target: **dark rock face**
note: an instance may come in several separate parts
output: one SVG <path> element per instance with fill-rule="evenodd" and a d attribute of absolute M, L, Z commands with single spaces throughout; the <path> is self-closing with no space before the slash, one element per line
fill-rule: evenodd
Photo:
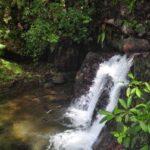
<path fill-rule="evenodd" d="M 75 97 L 78 97 L 84 94 L 88 91 L 90 86 L 92 85 L 94 77 L 95 77 L 96 73 L 100 63 L 105 61 L 106 60 L 107 60 L 113 56 L 115 54 L 111 53 L 105 53 L 101 54 L 92 52 L 89 52 L 86 56 L 80 69 L 77 73 L 75 82 L 74 91 Z"/>
<path fill-rule="evenodd" d="M 61 84 L 65 83 L 65 79 L 63 74 L 61 73 L 56 74 L 54 77 L 53 75 L 52 82 L 55 84 Z"/>
<path fill-rule="evenodd" d="M 144 53 L 138 54 L 134 57 L 134 61 L 133 66 L 131 69 L 132 73 L 133 72 L 137 79 L 144 81 L 148 81 L 149 83 L 150 75 L 150 53 L 148 52 L 149 53 Z"/>
<path fill-rule="evenodd" d="M 127 53 L 140 52 L 150 51 L 150 44 L 146 39 L 142 39 L 130 38 L 126 38 L 128 39 L 124 39 L 123 42 L 122 48 L 123 52 Z"/>
<path fill-rule="evenodd" d="M 97 112 L 100 108 L 105 108 L 107 106 L 109 97 L 109 92 L 113 86 L 114 84 L 111 77 L 109 76 L 107 76 L 107 77 L 106 81 L 107 79 L 105 86 L 101 95 L 96 106 L 96 108 Z"/>
<path fill-rule="evenodd" d="M 77 72 L 75 86 L 75 97 L 79 97 L 81 95 L 86 93 L 91 85 L 92 85 L 92 81 L 96 73 L 97 67 L 98 69 L 99 55 L 95 53 L 89 52 L 86 57 L 79 71 Z"/>
<path fill-rule="evenodd" d="M 98 139 L 93 146 L 93 150 L 124 150 L 124 147 L 122 145 L 118 144 L 118 143 L 111 133 L 110 132 L 110 127 L 115 126 L 115 125 L 111 123 L 112 124 L 107 124 L 103 129 L 101 133 L 101 134 Z"/>
<path fill-rule="evenodd" d="M 56 53 L 54 62 L 55 66 L 58 70 L 59 71 L 73 71 L 77 70 L 78 66 L 79 58 L 79 54 L 77 49 L 71 48 L 65 48 L 67 49 L 63 48 L 65 49 L 58 49 L 57 53 Z"/>

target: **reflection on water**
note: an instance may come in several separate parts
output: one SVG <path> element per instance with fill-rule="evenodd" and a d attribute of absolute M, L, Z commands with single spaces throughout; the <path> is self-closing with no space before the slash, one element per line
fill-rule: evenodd
<path fill-rule="evenodd" d="M 48 142 L 50 133 L 54 134 L 63 130 L 64 130 L 64 126 L 60 124 L 59 120 L 64 110 L 67 106 L 69 102 L 68 100 L 70 95 L 69 90 L 67 92 L 62 89 L 56 88 L 52 89 L 47 89 L 35 90 L 32 92 L 21 95 L 23 96 L 19 96 L 16 98 L 12 98 L 8 100 L 4 103 L 0 105 L 0 149 L 3 150 L 41 150 L 45 149 Z"/>

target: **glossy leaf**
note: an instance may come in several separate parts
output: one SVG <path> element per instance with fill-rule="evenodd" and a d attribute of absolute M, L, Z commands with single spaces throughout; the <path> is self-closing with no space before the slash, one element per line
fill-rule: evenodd
<path fill-rule="evenodd" d="M 123 108 L 127 109 L 127 106 L 125 100 L 121 99 L 119 99 L 119 102 Z"/>

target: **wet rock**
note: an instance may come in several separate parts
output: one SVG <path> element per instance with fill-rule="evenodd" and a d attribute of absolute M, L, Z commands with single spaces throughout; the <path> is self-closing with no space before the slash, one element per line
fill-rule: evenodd
<path fill-rule="evenodd" d="M 109 96 L 109 92 L 114 85 L 112 78 L 113 77 L 107 76 L 106 80 L 107 80 L 104 88 L 100 98 L 97 104 L 97 108 L 98 108 L 97 112 L 100 108 L 106 108 L 106 107 L 108 104 Z"/>
<path fill-rule="evenodd" d="M 131 69 L 132 73 L 133 72 L 137 79 L 144 81 L 148 81 L 149 83 L 150 75 L 150 53 L 148 52 L 146 53 L 140 53 L 134 56 L 134 60 L 133 65 Z"/>
<path fill-rule="evenodd" d="M 57 52 L 56 53 L 54 62 L 55 66 L 56 67 L 58 71 L 73 71 L 77 70 L 78 66 L 79 57 L 78 57 L 79 55 L 78 50 L 73 48 L 67 48 L 63 47 L 65 48 L 59 48 Z"/>
<path fill-rule="evenodd" d="M 95 75 L 97 68 L 98 68 L 99 54 L 91 52 L 89 52 L 84 60 L 84 61 L 79 71 L 77 72 L 75 85 L 75 97 L 79 97 L 80 95 L 85 94 L 88 90 L 88 89 L 92 83 L 92 81 Z"/>
<path fill-rule="evenodd" d="M 124 25 L 121 27 L 121 31 L 125 34 L 129 35 L 134 34 L 134 31 L 133 30 L 130 26 Z"/>
<path fill-rule="evenodd" d="M 52 82 L 48 82 L 44 84 L 44 88 L 50 88 L 54 85 L 53 84 Z"/>
<path fill-rule="evenodd" d="M 149 44 L 148 40 L 144 39 L 128 38 L 126 39 L 124 39 L 123 42 L 122 48 L 125 53 L 141 52 L 150 51 L 150 42 Z"/>
<path fill-rule="evenodd" d="M 124 150 L 124 147 L 120 144 L 118 143 L 116 139 L 115 139 L 111 133 L 111 129 L 116 128 L 116 124 L 112 122 L 108 123 L 106 125 L 102 130 L 101 135 L 100 133 L 99 137 L 96 142 L 95 142 L 93 146 L 93 150 Z"/>
<path fill-rule="evenodd" d="M 65 83 L 65 79 L 63 74 L 61 73 L 57 73 L 59 74 L 54 75 L 52 79 L 52 82 L 55 84 L 64 84 Z"/>
<path fill-rule="evenodd" d="M 51 82 L 52 80 L 52 74 L 50 73 L 48 73 L 44 75 L 43 80 L 46 82 Z"/>
<path fill-rule="evenodd" d="M 89 52 L 86 56 L 80 69 L 77 73 L 75 81 L 74 90 L 74 95 L 75 97 L 79 97 L 87 92 L 90 86 L 92 85 L 94 77 L 95 77 L 97 69 L 98 69 L 100 63 L 106 60 L 114 55 L 114 53 L 104 53 L 100 54 L 100 53 Z"/>
<path fill-rule="evenodd" d="M 19 142 L 21 143 L 17 142 L 15 142 L 11 144 L 11 146 L 12 150 L 30 150 L 30 148 L 31 150 L 30 145 L 27 144 L 22 142 L 23 143 Z"/>
<path fill-rule="evenodd" d="M 70 82 L 74 81 L 76 74 L 76 72 L 74 71 L 72 72 L 63 72 L 63 74 L 65 81 Z"/>

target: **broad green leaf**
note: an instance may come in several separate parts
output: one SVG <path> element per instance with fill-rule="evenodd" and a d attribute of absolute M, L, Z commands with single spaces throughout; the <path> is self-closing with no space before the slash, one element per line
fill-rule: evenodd
<path fill-rule="evenodd" d="M 149 150 L 149 146 L 147 144 L 143 146 L 140 150 Z"/>
<path fill-rule="evenodd" d="M 134 88 L 131 90 L 131 94 L 134 94 L 136 92 L 136 88 Z"/>
<path fill-rule="evenodd" d="M 128 137 L 124 139 L 123 143 L 127 149 L 129 147 L 131 139 L 130 141 L 130 137 Z"/>
<path fill-rule="evenodd" d="M 128 76 L 132 79 L 134 79 L 134 77 L 132 73 L 129 73 Z"/>
<path fill-rule="evenodd" d="M 132 103 L 132 99 L 129 98 L 127 101 L 127 107 L 129 108 L 130 107 Z"/>
<path fill-rule="evenodd" d="M 108 122 L 109 121 L 111 120 L 115 117 L 113 115 L 107 115 L 106 117 Z"/>
<path fill-rule="evenodd" d="M 150 92 L 149 90 L 144 88 L 144 90 L 147 94 L 148 93 Z"/>
<path fill-rule="evenodd" d="M 132 80 L 132 84 L 138 85 L 142 82 L 138 81 L 134 80 L 133 82 Z"/>
<path fill-rule="evenodd" d="M 132 135 L 134 133 L 138 133 L 141 129 L 142 128 L 138 125 L 137 125 L 131 128 Z"/>
<path fill-rule="evenodd" d="M 134 108 L 146 108 L 146 105 L 142 103 L 140 104 L 139 104 Z"/>
<path fill-rule="evenodd" d="M 127 88 L 126 92 L 126 96 L 129 97 L 131 93 L 131 88 L 129 88 L 131 87 Z"/>
<path fill-rule="evenodd" d="M 100 122 L 100 123 L 104 123 L 104 122 L 108 121 L 106 115 Z"/>
<path fill-rule="evenodd" d="M 7 48 L 6 47 L 6 45 L 2 44 L 0 44 L 0 50 Z"/>
<path fill-rule="evenodd" d="M 118 108 L 115 108 L 114 111 L 114 115 L 117 115 L 122 113 L 126 111 L 123 110 Z"/>
<path fill-rule="evenodd" d="M 145 83 L 146 87 L 149 92 L 150 92 L 150 84 L 146 82 Z"/>
<path fill-rule="evenodd" d="M 99 113 L 103 115 L 107 115 L 105 116 L 109 115 L 112 116 L 112 113 L 109 112 L 105 110 L 100 110 Z"/>
<path fill-rule="evenodd" d="M 148 131 L 150 134 L 150 124 L 148 124 Z"/>
<path fill-rule="evenodd" d="M 101 34 L 101 42 L 103 43 L 105 39 L 106 34 L 105 34 L 104 30 Z"/>
<path fill-rule="evenodd" d="M 136 88 L 136 94 L 140 99 L 142 94 L 139 88 Z"/>
<path fill-rule="evenodd" d="M 127 106 L 125 100 L 121 99 L 119 99 L 119 102 L 123 108 L 127 109 Z"/>
<path fill-rule="evenodd" d="M 140 124 L 141 127 L 143 131 L 147 132 L 148 131 L 148 127 L 145 123 L 141 121 Z"/>
<path fill-rule="evenodd" d="M 117 122 L 122 122 L 123 117 L 122 116 L 118 116 L 115 118 Z"/>
<path fill-rule="evenodd" d="M 119 144 L 121 144 L 123 139 L 122 137 L 118 137 L 117 140 Z"/>
<path fill-rule="evenodd" d="M 140 112 L 136 107 L 131 109 L 130 108 L 130 112 L 135 114 L 139 114 Z"/>
<path fill-rule="evenodd" d="M 135 116 L 131 116 L 133 117 L 130 117 L 130 120 L 133 122 L 137 122 L 138 121 Z"/>
<path fill-rule="evenodd" d="M 115 131 L 111 133 L 115 136 L 113 137 L 119 137 L 119 135 L 118 131 Z"/>

